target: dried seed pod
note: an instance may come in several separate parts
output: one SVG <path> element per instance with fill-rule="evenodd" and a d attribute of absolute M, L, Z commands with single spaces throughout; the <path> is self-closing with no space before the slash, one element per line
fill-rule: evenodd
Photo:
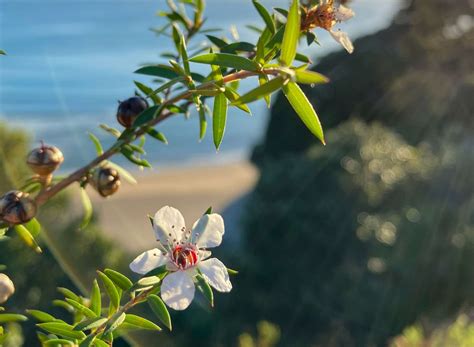
<path fill-rule="evenodd" d="M 0 273 L 0 304 L 1 304 L 7 301 L 11 295 L 13 295 L 15 291 L 15 288 L 13 283 L 10 278 L 6 275 L 2 273 Z"/>
<path fill-rule="evenodd" d="M 119 188 L 121 184 L 119 173 L 114 169 L 106 167 L 96 169 L 91 178 L 91 184 L 102 197 L 107 197 L 115 193 Z"/>
<path fill-rule="evenodd" d="M 141 97 L 137 96 L 136 97 L 132 97 L 120 103 L 117 112 L 117 120 L 120 124 L 126 128 L 130 128 L 133 124 L 136 118 L 144 111 L 149 107 L 147 100 Z"/>
<path fill-rule="evenodd" d="M 0 219 L 10 224 L 14 225 L 23 224 L 31 220 L 36 215 L 37 209 L 35 201 L 30 198 L 28 194 L 20 191 L 11 191 L 0 197 Z"/>
<path fill-rule="evenodd" d="M 27 163 L 33 172 L 41 176 L 48 176 L 57 169 L 58 169 L 64 160 L 64 157 L 61 151 L 57 147 L 51 146 L 41 145 L 41 147 L 32 150 L 29 154 L 27 158 Z"/>

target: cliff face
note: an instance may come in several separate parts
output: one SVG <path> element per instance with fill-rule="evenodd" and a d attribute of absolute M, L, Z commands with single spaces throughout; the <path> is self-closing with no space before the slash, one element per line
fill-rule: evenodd
<path fill-rule="evenodd" d="M 465 131 L 473 131 L 474 89 L 474 0 L 415 0 L 397 15 L 389 28 L 355 42 L 356 51 L 352 56 L 342 51 L 326 56 L 314 69 L 332 79 L 330 84 L 305 89 L 320 115 L 323 126 L 327 130 L 354 116 L 370 122 L 377 120 L 399 132 L 413 145 L 427 138 L 442 135 L 449 129 L 461 128 Z M 257 161 L 263 157 L 277 157 L 286 152 L 300 152 L 317 142 L 296 118 L 285 98 L 279 95 L 272 108 L 271 118 L 264 142 L 254 153 Z"/>

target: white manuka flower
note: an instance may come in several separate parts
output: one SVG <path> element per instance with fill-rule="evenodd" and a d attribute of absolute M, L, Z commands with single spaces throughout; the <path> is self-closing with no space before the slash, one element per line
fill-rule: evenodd
<path fill-rule="evenodd" d="M 156 238 L 158 242 L 158 248 L 147 251 L 138 256 L 130 265 L 131 270 L 142 275 L 154 269 L 165 265 L 170 272 L 163 280 L 161 287 L 161 297 L 168 306 L 176 310 L 185 310 L 193 300 L 195 292 L 194 277 L 200 272 L 206 281 L 219 292 L 230 292 L 232 288 L 227 269 L 223 263 L 216 258 L 209 258 L 212 253 L 206 249 L 216 247 L 221 244 L 224 233 L 224 220 L 219 214 L 206 214 L 193 224 L 192 232 L 186 229 L 183 215 L 176 209 L 166 205 L 156 213 L 153 220 L 153 225 Z"/>

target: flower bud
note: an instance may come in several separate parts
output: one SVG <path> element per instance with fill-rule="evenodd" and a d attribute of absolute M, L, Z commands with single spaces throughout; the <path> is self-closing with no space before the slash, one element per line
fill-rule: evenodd
<path fill-rule="evenodd" d="M 115 193 L 119 188 L 121 184 L 119 173 L 114 169 L 106 167 L 102 167 L 97 169 L 93 174 L 91 179 L 91 183 L 98 193 L 103 197 L 107 197 Z"/>
<path fill-rule="evenodd" d="M 13 295 L 15 291 L 15 288 L 13 283 L 10 278 L 6 275 L 2 273 L 0 273 L 0 304 L 1 304 L 7 301 L 11 295 Z"/>
<path fill-rule="evenodd" d="M 61 165 L 64 160 L 64 157 L 62 153 L 57 147 L 43 145 L 40 147 L 32 150 L 29 154 L 27 158 L 27 163 L 33 172 L 41 176 L 48 176 L 53 172 Z"/>
<path fill-rule="evenodd" d="M 19 224 L 23 224 L 29 221 L 35 217 L 37 209 L 36 204 L 29 196 L 28 194 L 20 191 L 11 191 L 0 197 L 0 219 L 10 224 L 16 225 Z"/>
<path fill-rule="evenodd" d="M 130 128 L 133 124 L 136 118 L 144 111 L 149 107 L 147 100 L 141 97 L 137 96 L 128 99 L 120 103 L 117 112 L 117 119 L 120 124 L 126 128 Z"/>

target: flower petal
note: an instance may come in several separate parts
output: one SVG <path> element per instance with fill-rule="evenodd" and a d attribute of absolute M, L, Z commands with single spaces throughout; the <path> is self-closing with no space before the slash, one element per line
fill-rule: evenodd
<path fill-rule="evenodd" d="M 335 31 L 331 30 L 330 33 L 334 39 L 338 42 L 351 54 L 353 53 L 354 49 L 354 47 L 350 39 L 347 34 L 347 33 L 340 31 Z"/>
<path fill-rule="evenodd" d="M 193 300 L 195 292 L 195 287 L 192 279 L 190 275 L 185 271 L 177 271 L 170 274 L 164 278 L 161 287 L 161 296 L 164 302 L 171 308 L 177 310 L 183 310 L 187 308 Z"/>
<path fill-rule="evenodd" d="M 164 265 L 168 263 L 169 258 L 165 255 L 158 249 L 156 248 L 145 252 L 141 254 L 132 261 L 129 266 L 132 271 L 143 275 L 154 269 Z"/>
<path fill-rule="evenodd" d="M 232 288 L 227 269 L 223 263 L 216 258 L 212 258 L 199 263 L 198 267 L 206 281 L 213 287 L 217 290 L 221 292 L 230 292 Z"/>
<path fill-rule="evenodd" d="M 222 240 L 225 230 L 223 218 L 218 214 L 207 214 L 198 219 L 193 226 L 191 238 L 191 242 L 196 243 L 198 248 L 210 248 L 219 246 L 221 244 Z"/>
<path fill-rule="evenodd" d="M 185 232 L 185 222 L 183 217 L 179 210 L 169 206 L 165 206 L 156 213 L 154 217 L 154 227 L 156 238 L 165 246 L 171 246 L 176 243 L 181 241 Z"/>
<path fill-rule="evenodd" d="M 336 21 L 341 22 L 349 20 L 355 16 L 355 12 L 351 9 L 343 5 L 340 5 L 335 11 L 335 17 Z"/>

